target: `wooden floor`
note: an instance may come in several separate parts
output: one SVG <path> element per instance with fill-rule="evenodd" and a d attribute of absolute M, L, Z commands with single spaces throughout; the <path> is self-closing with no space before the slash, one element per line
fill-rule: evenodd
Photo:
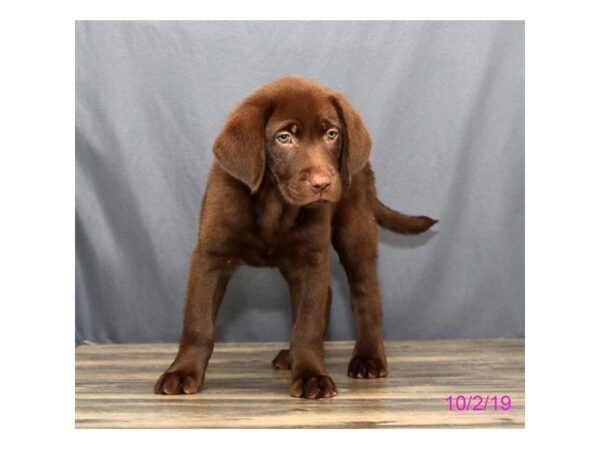
<path fill-rule="evenodd" d="M 338 386 L 339 394 L 335 399 L 312 400 L 296 399 L 289 396 L 290 372 L 271 369 L 270 362 L 283 343 L 217 344 L 206 377 L 205 384 L 200 393 L 189 396 L 156 396 L 152 391 L 155 380 L 170 363 L 176 351 L 176 345 L 84 345 L 76 348 L 76 428 L 305 428 L 440 427 L 499 427 L 520 428 L 524 426 L 524 341 L 520 339 L 481 340 L 446 340 L 386 342 L 389 371 L 388 378 L 372 380 L 348 378 L 345 371 L 353 347 L 347 342 L 331 342 L 326 344 L 326 359 L 330 374 Z M 447 396 L 461 394 L 510 395 L 512 402 L 510 410 L 458 412 L 448 410 Z"/>

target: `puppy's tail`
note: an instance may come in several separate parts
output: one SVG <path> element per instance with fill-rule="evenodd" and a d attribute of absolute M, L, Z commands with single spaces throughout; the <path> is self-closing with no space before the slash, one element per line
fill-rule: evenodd
<path fill-rule="evenodd" d="M 377 199 L 376 212 L 376 219 L 378 224 L 382 227 L 397 233 L 408 234 L 419 234 L 429 229 L 438 221 L 425 216 L 412 216 L 401 213 L 390 208 Z"/>

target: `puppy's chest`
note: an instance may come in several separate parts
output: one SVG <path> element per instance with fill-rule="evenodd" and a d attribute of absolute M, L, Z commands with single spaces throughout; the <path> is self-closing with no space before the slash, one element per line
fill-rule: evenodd
<path fill-rule="evenodd" d="M 258 238 L 264 246 L 267 254 L 274 255 L 284 253 L 292 245 L 303 245 L 299 241 L 301 237 L 301 227 L 299 223 L 300 215 L 300 209 L 296 207 L 289 207 L 278 204 L 269 204 L 270 207 L 258 212 L 256 233 Z"/>
<path fill-rule="evenodd" d="M 267 266 L 278 266 L 284 261 L 309 258 L 312 253 L 322 251 L 326 244 L 321 236 L 327 227 L 321 222 L 326 219 L 313 212 L 307 212 L 301 208 L 273 202 L 262 206 L 262 208 L 257 209 L 255 236 L 260 244 L 248 262 L 250 265 Z"/>

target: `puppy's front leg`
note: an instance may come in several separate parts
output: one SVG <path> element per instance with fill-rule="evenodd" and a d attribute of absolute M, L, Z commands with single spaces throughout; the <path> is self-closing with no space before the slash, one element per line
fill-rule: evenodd
<path fill-rule="evenodd" d="M 194 252 L 192 258 L 184 316 L 184 324 L 178 353 L 172 364 L 158 379 L 154 388 L 155 393 L 171 395 L 176 394 L 191 394 L 197 392 L 204 380 L 204 376 L 214 345 L 214 325 L 217 313 L 233 268 L 229 267 L 227 263 L 208 256 L 199 247 Z"/>
<path fill-rule="evenodd" d="M 295 267 L 290 271 L 294 274 L 288 279 L 293 297 L 292 301 L 295 306 L 295 315 L 290 346 L 290 354 L 292 377 L 292 382 L 290 394 L 295 397 L 302 397 L 310 399 L 329 398 L 337 395 L 337 389 L 334 382 L 329 376 L 325 367 L 323 343 L 327 324 L 330 272 L 329 253 L 326 249 L 300 267 Z"/>
<path fill-rule="evenodd" d="M 341 214 L 347 214 L 346 219 L 339 222 L 335 230 L 333 243 L 343 265 L 349 282 L 352 306 L 357 332 L 356 342 L 348 368 L 348 375 L 355 378 L 378 378 L 387 376 L 387 361 L 384 348 L 382 326 L 382 303 L 377 274 L 377 229 L 376 221 L 358 209 L 348 209 Z"/>

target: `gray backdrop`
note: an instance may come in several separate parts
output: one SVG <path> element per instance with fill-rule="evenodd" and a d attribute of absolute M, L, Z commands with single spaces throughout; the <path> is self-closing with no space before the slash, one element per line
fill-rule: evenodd
<path fill-rule="evenodd" d="M 283 74 L 304 74 L 347 94 L 364 118 L 375 141 L 371 159 L 381 200 L 406 213 L 425 214 L 441 220 L 435 231 L 413 238 L 381 231 L 379 271 L 384 301 L 385 337 L 389 339 L 524 336 L 524 22 L 76 22 L 76 341 L 114 342 L 174 341 L 179 338 L 189 259 L 196 240 L 198 212 L 212 158 L 211 143 L 229 111 L 259 85 Z M 288 340 L 291 324 L 287 287 L 276 270 L 242 268 L 231 281 L 217 322 L 219 341 Z M 353 335 L 348 290 L 342 268 L 334 256 L 332 288 L 334 293 L 330 339 L 350 339 Z"/>

